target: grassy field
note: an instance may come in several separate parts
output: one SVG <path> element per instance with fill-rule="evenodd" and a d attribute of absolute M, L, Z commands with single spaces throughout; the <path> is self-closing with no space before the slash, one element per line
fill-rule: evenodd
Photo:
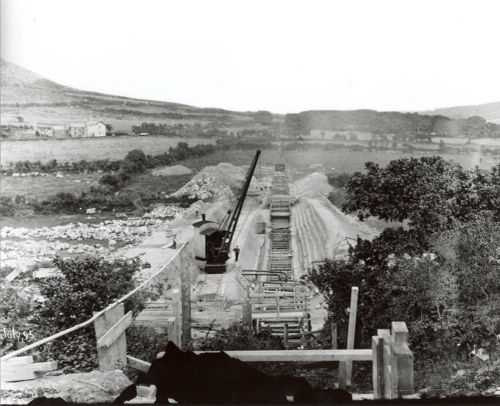
<path fill-rule="evenodd" d="M 103 175 L 95 173 L 89 174 L 79 173 L 81 174 L 64 174 L 64 177 L 58 178 L 52 175 L 44 177 L 22 177 L 0 176 L 0 195 L 13 198 L 17 195 L 25 196 L 26 199 L 35 199 L 39 200 L 44 198 L 51 194 L 55 194 L 60 192 L 79 193 L 87 190 L 92 186 L 97 186 L 99 177 Z"/>
<path fill-rule="evenodd" d="M 174 147 L 180 142 L 186 142 L 190 145 L 215 143 L 210 139 L 191 139 L 159 137 L 134 137 L 117 137 L 62 139 L 18 140 L 1 140 L 0 145 L 0 165 L 7 165 L 11 162 L 21 161 L 25 160 L 47 162 L 53 159 L 63 162 L 73 162 L 82 160 L 113 159 L 123 159 L 130 150 L 141 149 L 147 154 L 155 155 L 167 152 L 170 147 Z"/>
<path fill-rule="evenodd" d="M 311 149 L 311 150 L 290 151 L 264 150 L 261 155 L 258 165 L 273 165 L 280 162 L 285 163 L 289 169 L 293 169 L 297 176 L 317 170 L 327 172 L 346 172 L 350 173 L 363 170 L 365 162 L 371 161 L 384 166 L 392 160 L 410 156 L 418 157 L 431 155 L 426 153 L 413 153 L 397 151 L 356 151 Z M 252 150 L 236 150 L 234 151 L 219 151 L 213 154 L 194 160 L 189 160 L 181 164 L 196 171 L 208 165 L 215 165 L 223 161 L 237 165 L 248 165 L 256 152 Z M 480 159 L 480 155 L 476 153 L 469 154 L 442 154 L 443 158 L 454 160 L 465 168 L 471 168 L 476 165 L 483 169 L 490 169 L 495 162 Z"/>
<path fill-rule="evenodd" d="M 315 150 L 293 151 L 263 150 L 258 165 L 271 165 L 282 162 L 286 164 L 294 180 L 314 171 L 339 173 L 344 172 L 350 173 L 363 170 L 365 162 L 371 161 L 384 165 L 395 159 L 411 156 L 417 157 L 428 155 L 393 151 L 372 152 L 366 151 L 325 151 L 314 149 Z M 191 179 L 194 174 L 207 166 L 225 162 L 237 165 L 248 165 L 256 152 L 252 150 L 232 150 L 230 151 L 218 151 L 212 154 L 199 158 L 192 158 L 179 163 L 193 170 L 193 175 L 173 176 L 153 176 L 148 173 L 135 176 L 124 189 L 141 194 L 153 195 L 163 192 L 169 194 L 174 192 Z M 12 197 L 21 195 L 31 198 L 42 199 L 59 192 L 79 193 L 88 190 L 90 186 L 98 184 L 98 179 L 103 175 L 95 174 L 64 174 L 64 178 L 48 177 L 14 177 L 4 176 L 0 177 L 0 195 Z M 444 158 L 454 160 L 466 168 L 471 168 L 475 165 L 479 165 L 483 169 L 490 169 L 495 162 L 483 160 L 481 162 L 479 154 L 443 154 Z"/>

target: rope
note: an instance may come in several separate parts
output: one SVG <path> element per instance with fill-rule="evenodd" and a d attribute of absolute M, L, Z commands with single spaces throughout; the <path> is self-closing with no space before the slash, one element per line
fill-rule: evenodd
<path fill-rule="evenodd" d="M 43 339 L 17 350 L 5 355 L 0 358 L 0 361 L 4 361 L 35 348 L 78 330 L 91 324 L 104 313 L 122 303 L 145 286 L 164 271 L 181 252 L 188 243 L 187 242 L 182 245 L 177 253 L 156 273 L 133 290 L 116 301 L 107 306 L 106 308 L 94 314 L 91 318 L 86 321 L 48 337 Z"/>

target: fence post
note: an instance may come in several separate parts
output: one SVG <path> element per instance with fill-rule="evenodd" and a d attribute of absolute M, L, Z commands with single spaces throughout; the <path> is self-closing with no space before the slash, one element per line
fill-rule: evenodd
<path fill-rule="evenodd" d="M 287 349 L 289 348 L 288 337 L 288 324 L 286 323 L 284 324 L 283 339 L 283 344 L 286 350 Z"/>
<path fill-rule="evenodd" d="M 338 332 L 337 325 L 336 323 L 332 323 L 331 328 L 331 341 L 332 349 L 337 349 L 338 347 Z"/>
<path fill-rule="evenodd" d="M 348 335 L 347 340 L 347 349 L 354 349 L 354 343 L 356 324 L 357 311 L 358 297 L 358 287 L 352 287 L 351 291 L 351 295 L 349 313 Z M 343 362 L 339 362 L 339 388 L 347 389 L 351 387 L 352 375 L 352 360 Z"/>
<path fill-rule="evenodd" d="M 392 346 L 391 373 L 392 377 L 391 384 L 391 398 L 401 398 L 406 395 L 414 393 L 414 380 L 413 355 L 408 346 L 408 330 L 406 324 L 403 322 L 392 322 L 391 328 L 392 332 Z"/>
<path fill-rule="evenodd" d="M 384 399 L 384 336 L 372 336 L 372 348 L 373 354 L 372 369 L 373 387 L 373 391 L 374 399 Z"/>
<path fill-rule="evenodd" d="M 191 340 L 191 277 L 189 274 L 189 267 L 183 266 L 181 261 L 181 302 L 182 324 L 182 349 L 185 350 Z"/>
<path fill-rule="evenodd" d="M 244 299 L 242 305 L 242 311 L 243 321 L 244 325 L 251 329 L 253 328 L 252 317 L 252 305 L 249 299 Z"/>
<path fill-rule="evenodd" d="M 99 369 L 103 371 L 109 371 L 126 366 L 127 362 L 126 353 L 127 349 L 125 332 L 123 326 L 127 326 L 131 321 L 132 318 L 124 315 L 124 304 L 122 303 L 108 310 L 95 320 L 94 323 L 97 345 L 97 352 L 99 364 Z M 107 333 L 114 334 L 113 331 L 117 332 L 118 336 L 111 341 L 109 345 L 100 345 L 99 340 L 104 337 Z"/>

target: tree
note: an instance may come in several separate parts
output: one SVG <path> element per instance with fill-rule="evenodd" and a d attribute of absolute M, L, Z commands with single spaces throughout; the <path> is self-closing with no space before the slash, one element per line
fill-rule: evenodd
<path fill-rule="evenodd" d="M 265 125 L 270 125 L 273 121 L 273 116 L 271 112 L 267 111 L 257 111 L 257 112 L 253 114 L 254 121 L 255 121 L 260 124 Z"/>
<path fill-rule="evenodd" d="M 306 123 L 305 115 L 299 114 L 286 114 L 285 119 L 285 130 L 289 135 L 293 137 L 297 137 L 305 135 L 310 131 Z"/>
<path fill-rule="evenodd" d="M 438 156 L 417 158 L 405 158 L 391 161 L 385 168 L 371 162 L 365 163 L 366 173 L 355 172 L 346 185 L 348 196 L 347 202 L 342 209 L 347 213 L 357 213 L 361 220 L 370 216 L 375 216 L 388 221 L 408 221 L 408 225 L 427 235 L 442 229 L 450 227 L 454 219 L 466 220 L 475 212 L 480 209 L 494 209 L 494 207 L 484 207 L 484 202 L 480 200 L 482 190 L 490 180 L 473 171 L 466 171 L 458 164 Z"/>
<path fill-rule="evenodd" d="M 106 134 L 109 135 L 112 133 L 113 127 L 111 124 L 105 124 L 106 128 Z"/>

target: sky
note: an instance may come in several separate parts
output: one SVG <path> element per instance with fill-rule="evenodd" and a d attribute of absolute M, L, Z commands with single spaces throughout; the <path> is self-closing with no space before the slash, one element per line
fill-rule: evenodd
<path fill-rule="evenodd" d="M 414 111 L 459 105 L 486 103 L 500 100 L 500 0 L 350 0 L 346 1 L 322 0 L 71 0 L 1 0 L 1 57 L 60 83 L 77 88 L 111 94 L 243 111 L 267 110 L 277 113 L 288 113 L 314 109 L 360 109 Z"/>

